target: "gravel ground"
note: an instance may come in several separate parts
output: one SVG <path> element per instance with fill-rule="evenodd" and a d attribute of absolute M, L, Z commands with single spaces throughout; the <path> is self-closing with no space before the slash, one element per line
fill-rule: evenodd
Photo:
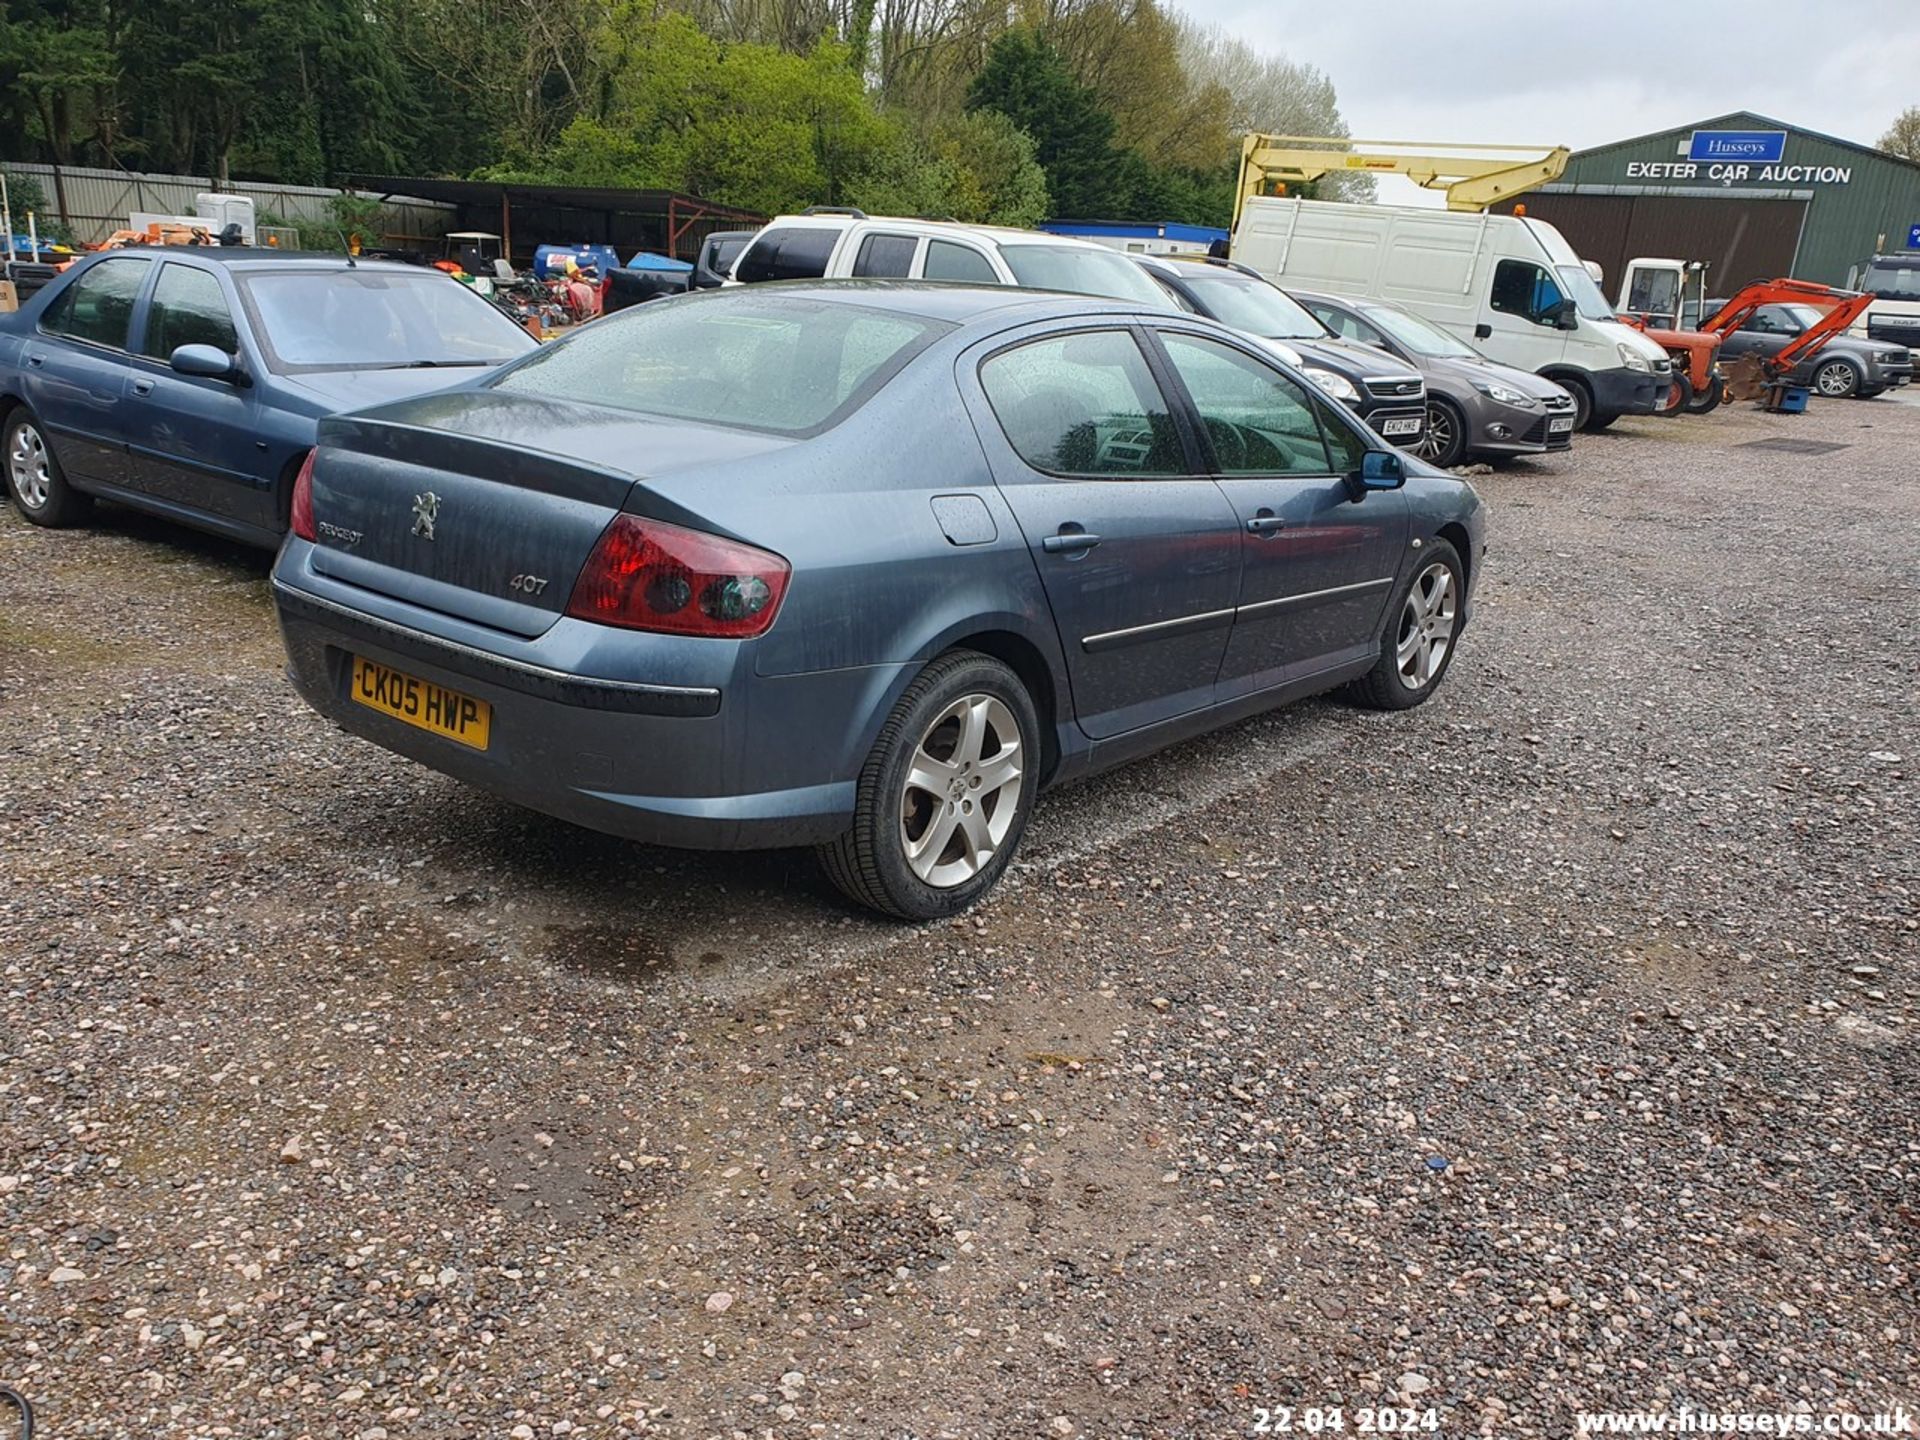
<path fill-rule="evenodd" d="M 119 513 L 87 533 L 45 534 L 0 511 L 0 1376 L 36 1398 L 47 1437 L 1186 1437 L 1248 1434 L 1259 1407 L 1417 1403 L 1449 1433 L 1566 1435 L 1573 1409 L 1920 1410 L 1916 1296 L 1920 603 L 1920 408 L 1858 401 L 1793 416 L 1624 421 L 1565 456 L 1482 476 L 1494 546 L 1477 618 L 1441 698 L 1404 718 L 1316 702 L 1244 725 L 1046 801 L 1018 875 L 987 908 L 948 927 L 893 929 L 848 912 L 797 855 L 703 857 L 645 850 L 520 812 L 327 729 L 283 682 L 260 557 Z M 1846 447 L 1814 456 L 1744 447 L 1777 436 Z"/>

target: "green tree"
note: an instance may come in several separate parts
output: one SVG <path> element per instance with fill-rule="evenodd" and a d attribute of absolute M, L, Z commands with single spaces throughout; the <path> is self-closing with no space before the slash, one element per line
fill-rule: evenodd
<path fill-rule="evenodd" d="M 1056 218 L 1089 218 L 1114 214 L 1112 172 L 1117 158 L 1113 141 L 1116 122 L 1092 89 L 1075 78 L 1051 45 L 1030 30 L 1012 30 L 993 43 L 982 69 L 968 90 L 968 109 L 996 111 L 1034 138 L 1037 159 L 1044 173 Z"/>
<path fill-rule="evenodd" d="M 1879 148 L 1887 152 L 1915 162 L 1920 162 L 1920 104 L 1908 108 L 1899 115 L 1879 142 Z"/>
<path fill-rule="evenodd" d="M 1025 227 L 1035 224 L 1049 213 L 1046 181 L 1031 138 L 996 111 L 977 111 L 941 120 L 922 130 L 898 124 L 850 186 L 850 199 L 869 212 Z"/>

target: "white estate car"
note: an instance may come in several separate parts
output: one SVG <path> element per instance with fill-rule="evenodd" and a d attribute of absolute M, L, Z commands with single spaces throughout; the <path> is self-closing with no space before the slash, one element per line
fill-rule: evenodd
<path fill-rule="evenodd" d="M 737 282 L 833 278 L 905 278 L 1040 288 L 1125 300 L 1156 309 L 1174 308 L 1165 293 L 1141 270 L 1117 251 L 1091 242 L 1017 229 L 949 222 L 869 216 L 858 210 L 817 207 L 801 214 L 777 217 L 765 225 L 736 259 L 731 278 Z"/>

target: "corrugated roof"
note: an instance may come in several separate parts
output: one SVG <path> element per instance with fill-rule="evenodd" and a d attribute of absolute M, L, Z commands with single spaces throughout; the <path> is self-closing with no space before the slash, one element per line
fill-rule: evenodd
<path fill-rule="evenodd" d="M 668 190 L 576 186 L 525 182 L 506 182 L 377 175 L 348 175 L 342 181 L 351 188 L 383 194 L 410 196 L 457 205 L 497 204 L 503 199 L 514 204 L 546 205 L 580 210 L 649 215 L 665 214 L 670 205 L 701 208 L 711 213 L 756 220 L 761 218 L 753 212 L 712 202 L 690 194 Z"/>

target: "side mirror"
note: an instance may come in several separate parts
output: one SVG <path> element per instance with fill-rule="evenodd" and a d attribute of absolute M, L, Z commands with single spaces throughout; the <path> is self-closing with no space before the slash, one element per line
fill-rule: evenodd
<path fill-rule="evenodd" d="M 180 374 L 196 377 L 237 381 L 240 373 L 236 357 L 228 354 L 215 346 L 204 344 L 190 344 L 177 347 L 172 353 L 169 362 L 171 369 Z"/>
<path fill-rule="evenodd" d="M 1547 318 L 1555 328 L 1563 330 L 1576 330 L 1578 326 L 1576 303 L 1571 299 L 1562 299 L 1547 309 Z"/>
<path fill-rule="evenodd" d="M 1406 472 L 1400 456 L 1392 452 L 1369 450 L 1364 455 L 1360 469 L 1349 478 L 1356 501 L 1369 491 L 1388 491 L 1401 488 L 1405 484 Z"/>

